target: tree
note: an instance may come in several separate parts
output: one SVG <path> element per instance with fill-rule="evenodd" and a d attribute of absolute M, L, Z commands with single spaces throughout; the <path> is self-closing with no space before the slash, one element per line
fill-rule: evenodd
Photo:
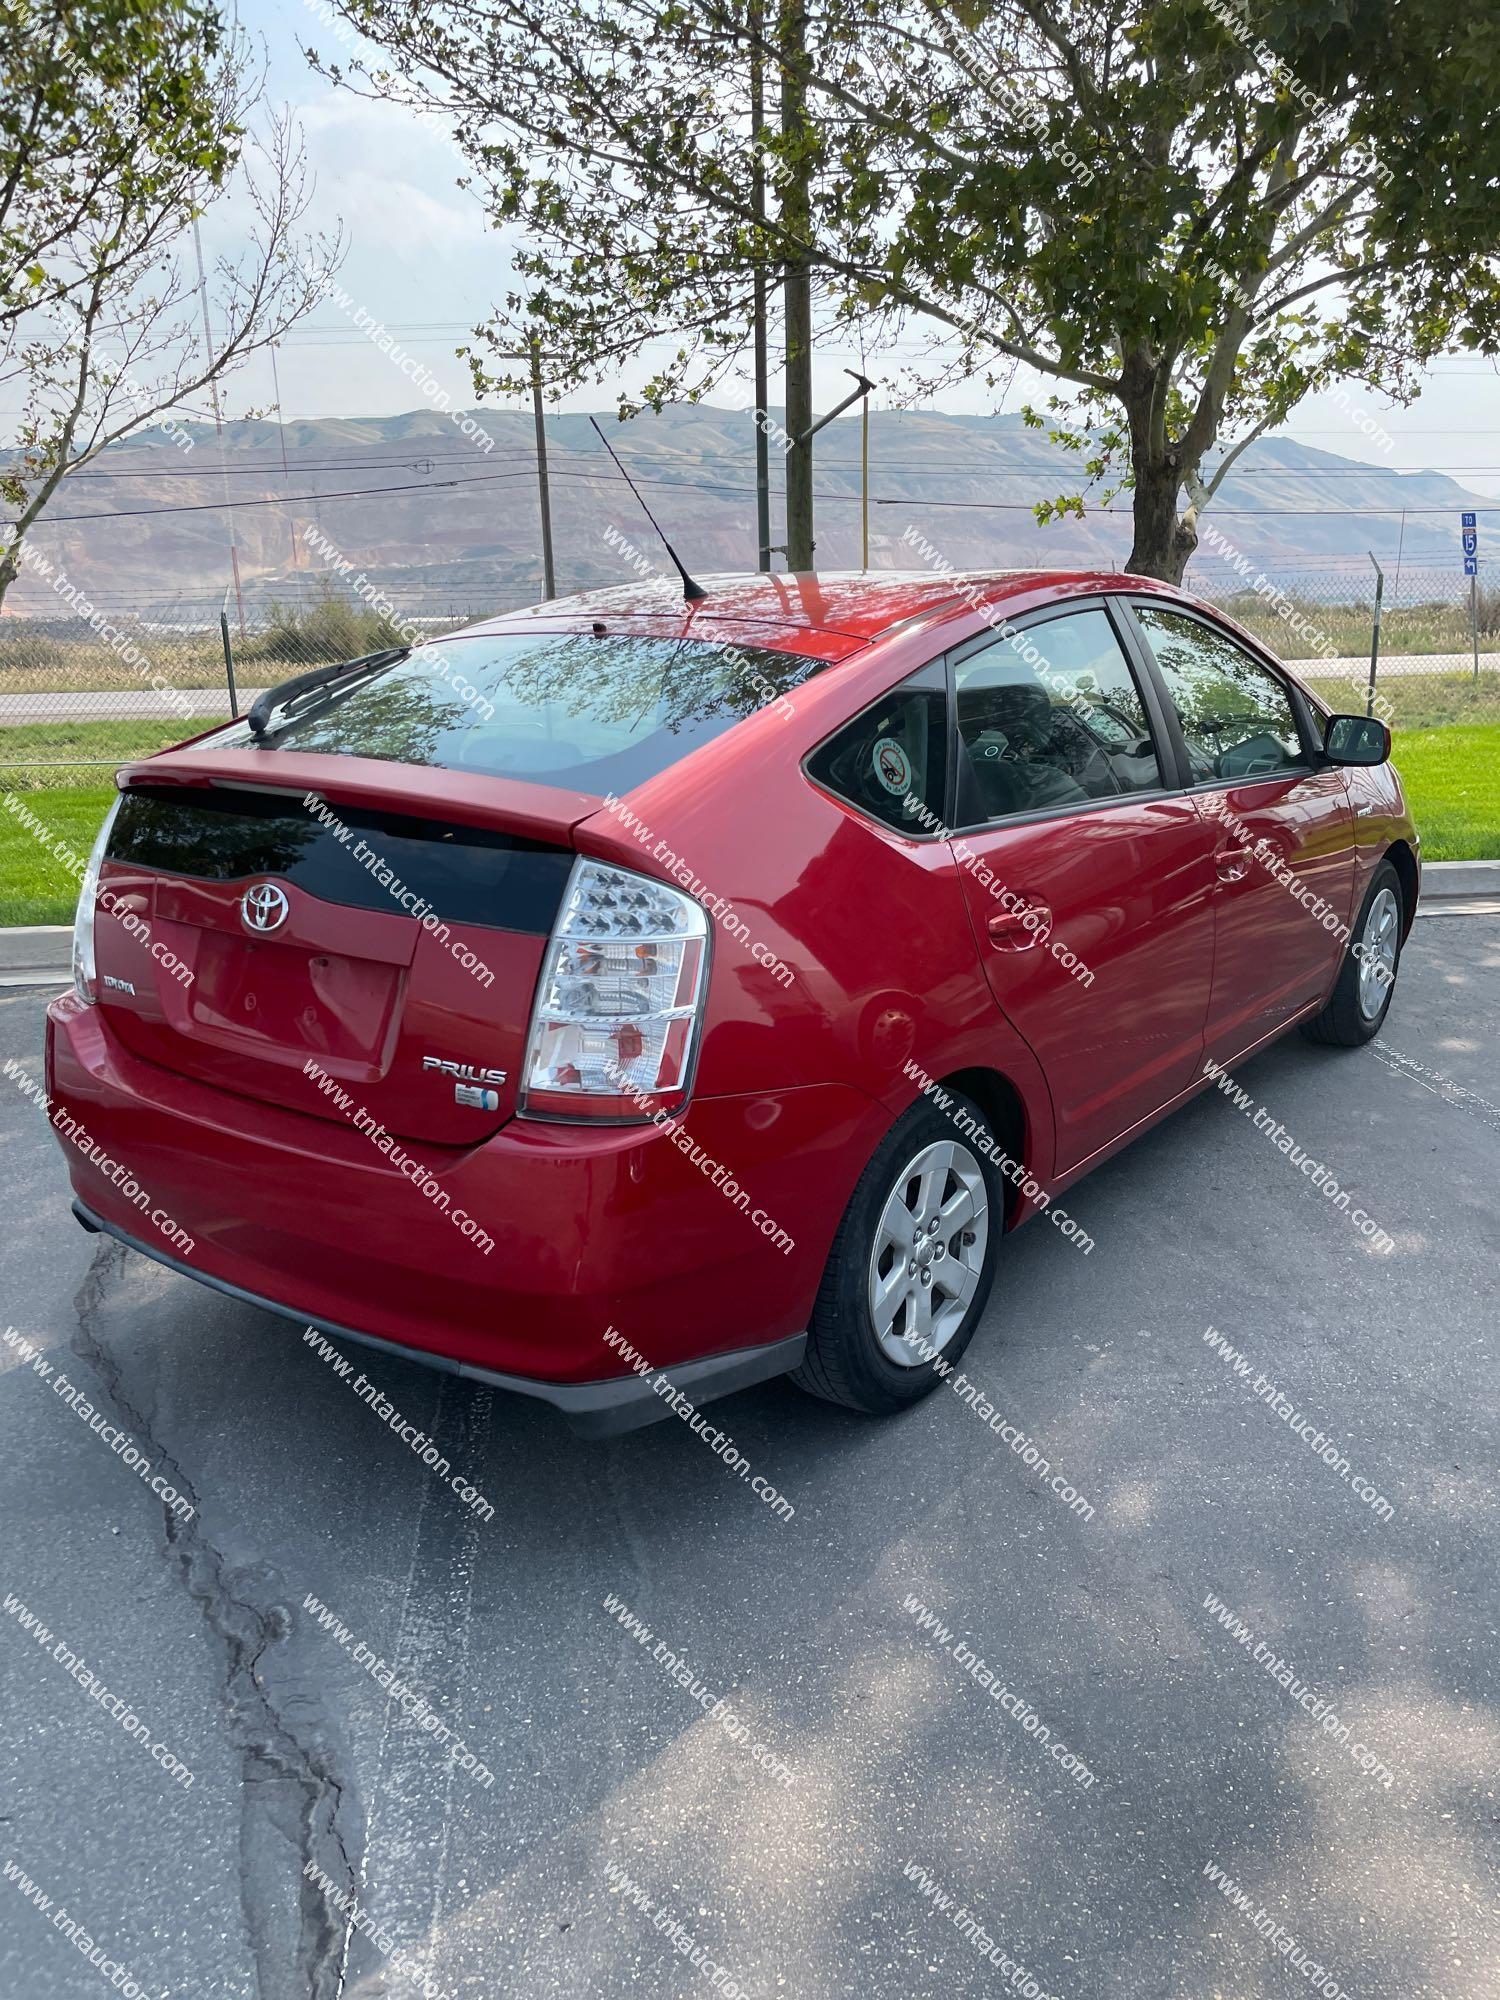
<path fill-rule="evenodd" d="M 1028 413 L 1084 455 L 1082 488 L 1039 505 L 1039 519 L 1084 510 L 1087 493 L 1132 493 L 1134 571 L 1177 580 L 1197 543 L 1198 524 L 1235 457 L 1314 389 L 1338 377 L 1409 397 L 1420 364 L 1458 344 L 1493 353 L 1500 341 L 1493 188 L 1500 173 L 1500 124 L 1487 111 L 1500 80 L 1500 16 L 1457 11 L 1441 0 L 1098 0 L 769 0 L 764 11 L 745 0 L 470 0 L 462 8 L 413 0 L 338 0 L 340 11 L 384 52 L 366 87 L 449 117 L 496 223 L 522 226 L 516 285 L 501 309 L 540 329 L 556 382 L 589 380 L 668 333 L 681 344 L 644 393 L 647 403 L 706 393 L 742 352 L 754 271 L 773 267 L 787 280 L 786 345 L 796 353 L 801 274 L 817 289 L 824 328 L 927 326 L 951 343 L 922 384 L 1023 364 L 1057 384 L 1046 410 Z M 780 90 L 781 120 L 760 149 L 751 142 L 744 96 L 752 45 Z M 779 195 L 769 217 L 756 214 L 751 190 L 759 161 Z M 520 386 L 486 374 L 476 353 L 478 386 Z"/>
<path fill-rule="evenodd" d="M 0 475 L 0 495 L 13 511 L 0 560 L 0 604 L 20 569 L 27 537 L 64 481 L 113 443 L 160 421 L 282 334 L 319 301 L 315 271 L 342 254 L 338 239 L 296 240 L 310 193 L 299 143 L 286 121 L 269 116 L 263 138 L 249 136 L 261 102 L 261 78 L 243 38 L 208 7 L 143 0 L 63 0 L 48 8 L 0 0 L 0 60 L 7 77 L 0 126 L 0 381 L 22 383 L 23 405 L 11 460 Z M 182 268 L 185 231 L 238 179 L 255 217 L 244 254 L 214 267 L 212 312 L 222 328 L 214 348 L 201 321 L 210 310 Z"/>

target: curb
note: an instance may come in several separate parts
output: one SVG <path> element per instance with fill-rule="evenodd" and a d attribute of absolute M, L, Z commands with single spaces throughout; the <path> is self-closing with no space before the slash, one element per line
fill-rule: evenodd
<path fill-rule="evenodd" d="M 1500 860 L 1425 862 L 1422 867 L 1422 893 L 1417 912 L 1418 918 L 1451 916 L 1500 915 Z"/>
<path fill-rule="evenodd" d="M 71 981 L 71 925 L 39 925 L 0 928 L 0 987 L 38 986 L 65 986 Z"/>
<path fill-rule="evenodd" d="M 35 926 L 0 927 L 0 988 L 26 986 L 66 986 L 71 978 L 71 925 L 39 925 Z M 1496 861 L 1429 862 L 1422 867 L 1423 891 L 1417 914 L 1419 918 L 1471 915 L 1500 915 L 1500 862 Z"/>

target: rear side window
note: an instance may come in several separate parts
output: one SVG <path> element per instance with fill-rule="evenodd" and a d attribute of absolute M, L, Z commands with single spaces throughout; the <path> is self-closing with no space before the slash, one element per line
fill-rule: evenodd
<path fill-rule="evenodd" d="M 943 829 L 948 740 L 946 695 L 940 676 L 927 669 L 921 678 L 925 685 L 904 683 L 842 728 L 807 759 L 806 768 L 812 778 L 870 816 L 900 833 L 917 836 L 934 834 Z"/>
<path fill-rule="evenodd" d="M 1228 635 L 1188 615 L 1137 603 L 1134 613 L 1153 650 L 1182 727 L 1194 781 L 1247 780 L 1304 768 L 1307 762 L 1289 695 L 1281 682 Z"/>
<path fill-rule="evenodd" d="M 1043 620 L 960 660 L 955 676 L 958 727 L 984 818 L 995 819 L 1161 788 L 1163 780 L 1141 694 L 1105 611 L 1090 609 Z"/>
<path fill-rule="evenodd" d="M 262 738 L 236 723 L 212 740 L 212 747 L 341 754 L 506 777 L 594 794 L 623 794 L 806 680 L 822 663 L 802 656 L 701 640 L 615 635 L 515 633 L 435 641 L 363 683 L 326 697 L 315 692 L 288 718 L 278 712 Z"/>

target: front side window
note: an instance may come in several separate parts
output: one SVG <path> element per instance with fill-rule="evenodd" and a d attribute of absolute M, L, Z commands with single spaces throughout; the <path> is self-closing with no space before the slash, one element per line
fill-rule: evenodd
<path fill-rule="evenodd" d="M 1277 677 L 1226 634 L 1186 614 L 1138 602 L 1134 613 L 1150 644 L 1181 723 L 1194 782 L 1244 781 L 1302 769 L 1308 766 L 1289 695 Z"/>
<path fill-rule="evenodd" d="M 1160 789 L 1164 783 L 1141 694 L 1105 611 L 1090 609 L 1062 615 L 1022 629 L 958 662 L 955 675 L 958 729 L 984 819 L 991 819 Z"/>

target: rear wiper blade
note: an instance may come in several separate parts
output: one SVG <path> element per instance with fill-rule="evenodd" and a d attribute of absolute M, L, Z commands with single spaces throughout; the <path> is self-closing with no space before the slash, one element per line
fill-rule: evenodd
<path fill-rule="evenodd" d="M 249 729 L 257 736 L 264 733 L 274 710 L 279 706 L 289 710 L 304 697 L 318 690 L 332 691 L 344 682 L 376 672 L 406 657 L 411 650 L 408 645 L 384 650 L 356 659 L 315 668 L 262 692 L 253 703 L 246 718 Z"/>

